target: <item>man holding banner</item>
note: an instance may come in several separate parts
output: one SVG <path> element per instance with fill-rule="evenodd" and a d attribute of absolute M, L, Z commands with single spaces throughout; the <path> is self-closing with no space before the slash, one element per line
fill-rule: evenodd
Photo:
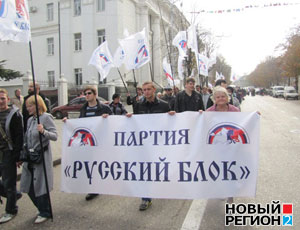
<path fill-rule="evenodd" d="M 155 96 L 155 93 L 156 89 L 153 83 L 154 82 L 144 82 L 142 86 L 144 97 L 141 101 L 137 103 L 136 107 L 135 114 L 142 114 L 163 113 L 167 113 L 167 111 L 169 115 L 174 115 L 176 111 L 170 111 L 170 108 L 167 102 L 164 101 L 159 99 Z M 139 210 L 142 211 L 147 210 L 152 204 L 152 199 L 150 198 L 142 198 L 142 201 L 139 207 Z M 128 114 L 127 117 L 131 117 L 132 114 Z"/>
<path fill-rule="evenodd" d="M 91 117 L 98 116 L 102 116 L 102 117 L 107 119 L 108 115 L 112 115 L 112 112 L 109 106 L 101 103 L 99 101 L 97 98 L 97 92 L 95 88 L 91 86 L 87 86 L 83 91 L 87 101 L 83 106 L 80 111 L 80 115 L 79 118 Z M 88 201 L 93 199 L 99 195 L 99 194 L 94 193 L 90 193 L 86 195 L 85 199 Z M 63 122 L 67 121 L 64 117 Z"/>

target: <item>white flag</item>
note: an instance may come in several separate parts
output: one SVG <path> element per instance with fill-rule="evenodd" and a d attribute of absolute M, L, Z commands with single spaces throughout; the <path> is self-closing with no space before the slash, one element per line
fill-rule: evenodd
<path fill-rule="evenodd" d="M 205 56 L 201 54 L 198 53 L 197 58 L 198 56 L 198 61 L 197 59 L 198 65 L 198 73 L 205 76 L 208 76 L 208 67 L 209 59 Z"/>
<path fill-rule="evenodd" d="M 6 41 L 11 40 L 11 41 L 28 43 L 31 39 L 30 28 L 30 23 L 28 7 L 27 0 L 0 0 L 0 41 Z"/>
<path fill-rule="evenodd" d="M 220 75 L 221 79 L 225 80 L 225 77 L 222 73 L 221 71 Z"/>
<path fill-rule="evenodd" d="M 187 48 L 187 40 L 186 31 L 182 31 L 178 32 L 178 33 L 173 40 L 172 44 L 177 47 L 179 52 L 179 56 L 186 56 Z"/>
<path fill-rule="evenodd" d="M 178 76 L 182 81 L 184 78 L 184 59 L 185 61 L 184 57 L 180 56 L 178 58 Z"/>
<path fill-rule="evenodd" d="M 129 70 L 133 69 L 137 69 L 141 67 L 150 61 L 150 57 L 148 41 L 145 35 L 145 27 L 142 31 L 132 35 L 123 39 L 119 40 L 119 42 L 124 51 L 125 55 L 124 63 L 125 63 L 127 69 Z"/>
<path fill-rule="evenodd" d="M 109 50 L 107 41 L 105 41 L 99 46 L 95 49 L 90 59 L 89 64 L 90 65 L 94 65 L 97 69 L 100 74 L 101 78 L 101 80 L 104 80 L 108 74 L 111 68 L 112 67 L 113 67 L 113 61 L 111 54 Z"/>
<path fill-rule="evenodd" d="M 215 80 L 216 81 L 220 79 L 221 79 L 221 78 L 220 74 L 216 71 L 216 75 Z"/>
<path fill-rule="evenodd" d="M 230 80 L 230 81 L 234 82 L 234 81 L 238 80 L 238 78 L 236 74 L 234 73 L 232 73 Z"/>
<path fill-rule="evenodd" d="M 124 62 L 125 55 L 124 51 L 120 45 L 115 52 L 114 54 L 113 61 L 115 67 L 119 68 Z"/>
<path fill-rule="evenodd" d="M 210 57 L 208 64 L 208 68 L 212 67 L 215 63 L 216 65 L 216 60 L 217 62 L 216 57 L 212 57 L 211 59 Z"/>
<path fill-rule="evenodd" d="M 173 80 L 174 81 L 172 74 L 170 63 L 167 62 L 167 58 L 165 57 L 163 60 L 163 70 L 169 85 L 172 86 L 174 86 Z"/>
<path fill-rule="evenodd" d="M 188 35 L 187 44 L 188 47 L 192 49 L 192 50 L 196 55 L 198 52 L 198 46 L 197 37 L 196 28 L 194 24 L 190 26 L 187 31 Z"/>

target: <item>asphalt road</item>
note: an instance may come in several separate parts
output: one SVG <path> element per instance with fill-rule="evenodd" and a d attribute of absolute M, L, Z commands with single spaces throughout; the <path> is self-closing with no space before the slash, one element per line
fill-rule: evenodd
<path fill-rule="evenodd" d="M 235 203 L 259 203 L 263 205 L 269 203 L 273 200 L 278 200 L 283 203 L 293 203 L 293 221 L 294 227 L 235 227 L 224 227 L 224 207 L 225 201 L 220 199 L 210 200 L 175 200 L 155 199 L 152 206 L 145 212 L 137 211 L 141 199 L 115 196 L 102 195 L 92 201 L 86 202 L 83 194 L 67 194 L 60 191 L 60 177 L 61 169 L 59 165 L 54 169 L 55 189 L 51 194 L 54 217 L 54 222 L 49 221 L 40 225 L 33 225 L 37 211 L 25 193 L 19 203 L 19 214 L 9 223 L 0 225 L 0 230 L 35 229 L 72 229 L 135 230 L 140 229 L 153 230 L 178 229 L 191 230 L 202 229 L 206 230 L 233 229 L 300 229 L 300 219 L 299 196 L 300 186 L 298 177 L 300 173 L 300 101 L 287 101 L 266 96 L 246 97 L 242 105 L 242 111 L 261 111 L 261 134 L 259 172 L 257 187 L 257 193 L 255 198 L 235 198 Z M 4 213 L 4 206 L 0 204 L 0 213 Z M 62 124 L 57 121 L 60 130 Z M 56 151 L 61 150 L 58 146 Z"/>

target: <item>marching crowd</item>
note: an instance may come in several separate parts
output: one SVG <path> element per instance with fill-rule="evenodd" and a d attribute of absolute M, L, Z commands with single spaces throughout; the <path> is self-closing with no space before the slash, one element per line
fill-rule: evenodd
<path fill-rule="evenodd" d="M 0 176 L 2 177 L 0 181 L 0 202 L 2 197 L 6 198 L 6 203 L 5 212 L 0 219 L 0 224 L 8 222 L 16 216 L 18 211 L 17 200 L 21 198 L 23 193 L 27 193 L 33 204 L 37 207 L 38 213 L 34 222 L 36 224 L 42 223 L 51 218 L 51 208 L 47 194 L 53 189 L 53 170 L 51 146 L 50 141 L 57 141 L 57 132 L 53 118 L 49 111 L 49 102 L 40 92 L 39 84 L 36 84 L 36 95 L 34 95 L 33 83 L 31 84 L 28 91 L 28 95 L 23 98 L 20 94 L 20 90 L 15 90 L 15 97 L 10 99 L 5 89 L 0 89 Z M 227 87 L 226 80 L 218 80 L 212 90 L 206 87 L 195 86 L 195 78 L 186 78 L 185 87 L 181 92 L 176 86 L 173 90 L 171 87 L 164 88 L 163 94 L 156 94 L 156 90 L 155 85 L 151 82 L 144 82 L 141 87 L 137 87 L 137 94 L 132 97 L 128 93 L 127 98 L 127 104 L 132 105 L 133 113 L 128 113 L 123 105 L 120 101 L 120 95 L 114 93 L 111 104 L 103 104 L 97 98 L 97 89 L 91 86 L 87 86 L 83 91 L 86 101 L 80 111 L 80 118 L 99 116 L 106 118 L 110 115 L 125 115 L 129 119 L 134 114 L 168 113 L 171 116 L 177 113 L 188 111 L 205 111 L 238 112 L 243 99 L 243 92 L 235 94 L 233 87 Z M 151 206 L 152 202 L 151 198 L 145 196 L 140 203 L 139 210 L 143 211 L 147 209 Z M 17 167 L 22 167 L 22 171 L 20 187 L 20 191 L 17 190 L 16 182 L 17 180 Z M 87 194 L 85 200 L 91 200 L 100 194 Z M 46 175 L 42 163 L 44 159 Z M 13 106 L 8 106 L 10 101 Z M 67 118 L 62 119 L 65 123 Z"/>

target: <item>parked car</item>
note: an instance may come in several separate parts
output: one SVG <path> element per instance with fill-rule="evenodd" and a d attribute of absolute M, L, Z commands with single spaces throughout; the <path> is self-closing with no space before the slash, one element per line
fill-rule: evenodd
<path fill-rule="evenodd" d="M 58 119 L 62 119 L 64 117 L 68 116 L 68 112 L 79 112 L 81 108 L 86 101 L 86 98 L 84 97 L 77 97 L 73 99 L 67 104 L 62 106 L 58 106 L 52 109 L 52 115 Z M 103 103 L 107 103 L 108 102 L 104 99 L 100 97 L 97 99 Z"/>
<path fill-rule="evenodd" d="M 292 98 L 296 100 L 300 99 L 299 98 L 299 94 L 296 91 L 294 87 L 290 86 L 288 86 L 284 88 L 284 94 L 283 96 L 285 100 L 286 98 L 286 100 L 290 98 Z"/>
<path fill-rule="evenodd" d="M 273 89 L 273 97 L 278 98 L 279 97 L 283 97 L 284 90 L 284 86 L 274 86 Z"/>

